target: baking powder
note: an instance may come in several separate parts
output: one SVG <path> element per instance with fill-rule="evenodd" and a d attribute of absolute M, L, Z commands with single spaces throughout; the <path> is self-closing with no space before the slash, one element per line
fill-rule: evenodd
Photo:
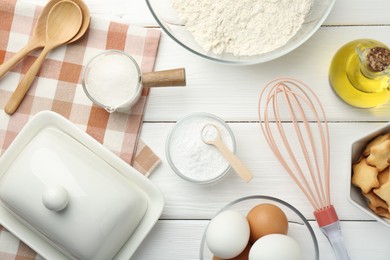
<path fill-rule="evenodd" d="M 218 129 L 215 125 L 207 124 L 202 129 L 201 136 L 203 141 L 207 143 L 211 142 L 217 139 L 218 137 Z"/>
<path fill-rule="evenodd" d="M 221 139 L 230 150 L 233 151 L 234 143 L 233 138 L 227 128 L 220 122 L 210 117 L 198 116 L 200 117 L 188 117 L 179 122 L 171 133 L 169 144 L 169 155 L 172 162 L 178 171 L 183 175 L 190 179 L 201 182 L 214 179 L 226 171 L 229 166 L 228 162 L 218 150 L 215 146 L 207 144 L 202 141 L 202 130 L 205 125 L 209 124 L 213 124 L 218 127 L 221 135 Z"/>
<path fill-rule="evenodd" d="M 227 53 L 231 53 L 238 56 L 249 56 L 261 54 L 271 51 L 286 44 L 297 32 L 303 23 L 306 16 L 310 10 L 313 0 L 220 0 L 216 1 L 204 0 L 171 0 L 173 7 L 181 18 L 182 22 L 191 33 L 200 46 L 206 51 L 210 51 L 216 54 Z"/>

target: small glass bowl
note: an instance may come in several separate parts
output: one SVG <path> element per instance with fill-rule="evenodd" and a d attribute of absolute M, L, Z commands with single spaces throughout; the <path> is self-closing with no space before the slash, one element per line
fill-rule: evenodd
<path fill-rule="evenodd" d="M 302 256 L 303 256 L 302 260 L 319 260 L 319 251 L 318 242 L 314 232 L 310 224 L 302 214 L 294 207 L 288 203 L 280 199 L 274 197 L 259 195 L 254 195 L 252 196 L 243 197 L 229 203 L 220 210 L 216 215 L 226 210 L 235 210 L 246 216 L 249 211 L 258 204 L 269 203 L 278 206 L 286 215 L 289 223 L 287 235 L 296 240 L 301 248 Z M 206 241 L 207 228 L 206 227 L 201 242 L 199 260 L 213 260 L 213 255 L 208 248 Z"/>
<path fill-rule="evenodd" d="M 194 113 L 183 118 L 176 123 L 176 124 L 171 130 L 167 137 L 165 149 L 167 160 L 170 166 L 177 175 L 187 181 L 194 183 L 201 184 L 205 184 L 212 183 L 224 177 L 231 168 L 230 164 L 227 161 L 223 163 L 227 166 L 221 170 L 217 172 L 211 172 L 210 177 L 204 176 L 208 174 L 205 172 L 199 172 L 199 175 L 203 176 L 200 178 L 195 178 L 192 174 L 188 174 L 182 170 L 181 171 L 175 161 L 174 150 L 171 146 L 175 143 L 175 139 L 178 134 L 186 128 L 186 124 L 191 124 L 191 122 L 197 122 L 200 124 L 195 126 L 199 131 L 199 135 L 194 135 L 188 134 L 188 141 L 195 145 L 200 145 L 214 149 L 213 153 L 220 153 L 217 149 L 211 145 L 204 143 L 201 138 L 201 130 L 205 124 L 214 123 L 220 128 L 219 130 L 225 135 L 225 139 L 222 140 L 226 142 L 226 138 L 230 138 L 232 152 L 234 153 L 236 148 L 236 144 L 235 140 L 234 135 L 230 127 L 226 124 L 224 120 L 212 114 L 206 113 Z M 180 153 L 185 153 L 185 150 L 181 150 Z M 209 165 L 199 162 L 208 167 Z M 195 157 L 197 155 L 191 154 Z M 222 154 L 219 155 L 222 157 Z"/>

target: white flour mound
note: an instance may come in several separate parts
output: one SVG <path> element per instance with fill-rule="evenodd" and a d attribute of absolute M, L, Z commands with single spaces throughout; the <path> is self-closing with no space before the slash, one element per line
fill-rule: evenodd
<path fill-rule="evenodd" d="M 210 51 L 216 54 L 227 53 L 231 53 L 237 56 L 249 56 L 261 54 L 271 51 L 282 46 L 297 33 L 304 21 L 305 17 L 308 13 L 314 0 L 171 0 L 173 7 L 179 15 L 181 21 L 192 34 L 200 46 L 206 51 Z"/>

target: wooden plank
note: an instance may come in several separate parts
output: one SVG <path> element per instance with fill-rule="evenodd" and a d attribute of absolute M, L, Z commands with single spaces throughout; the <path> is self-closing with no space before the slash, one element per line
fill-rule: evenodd
<path fill-rule="evenodd" d="M 390 2 L 385 0 L 366 1 L 364 0 L 337 0 L 330 14 L 324 23 L 326 25 L 360 25 L 383 24 L 390 24 L 389 15 L 390 17 Z M 158 25 L 149 11 L 146 5 L 146 1 L 138 0 L 125 1 L 121 0 L 110 1 L 110 5 L 108 7 L 104 2 L 95 0 L 85 1 L 94 7 L 90 10 L 94 14 L 104 16 L 108 14 L 115 14 L 120 16 L 123 22 L 153 26 Z"/>
<path fill-rule="evenodd" d="M 347 42 L 363 37 L 376 39 L 390 45 L 388 37 L 390 33 L 390 26 L 357 27 L 323 27 L 310 39 L 296 50 L 276 60 L 258 65 L 237 67 L 215 63 L 196 56 L 183 48 L 164 34 L 162 38 L 157 60 L 156 70 L 180 67 L 185 67 L 187 72 L 187 88 L 156 88 L 152 89 L 145 117 L 145 121 L 169 121 L 176 120 L 189 113 L 200 111 L 207 111 L 219 115 L 229 121 L 250 121 L 257 120 L 257 105 L 260 92 L 263 86 L 268 82 L 278 77 L 291 77 L 302 80 L 314 89 L 321 99 L 328 117 L 332 121 L 388 121 L 390 103 L 374 109 L 356 109 L 346 104 L 337 97 L 330 86 L 328 79 L 328 72 L 331 60 L 336 51 Z"/>
<path fill-rule="evenodd" d="M 361 0 L 337 0 L 332 11 L 329 15 L 325 22 L 326 25 L 351 25 L 374 24 L 390 24 L 390 2 L 386 0 L 375 0 L 371 1 Z M 123 22 L 128 23 L 147 26 L 157 26 L 157 24 L 150 12 L 144 0 L 113 0 L 109 1 L 93 0 L 85 0 L 85 1 L 89 8 L 92 15 L 110 19 L 117 19 Z M 22 0 L 24 1 L 42 5 L 44 5 L 48 0 Z"/>
<path fill-rule="evenodd" d="M 365 0 L 336 0 L 335 4 L 332 10 L 324 24 L 329 25 L 358 25 L 381 24 L 390 24 L 390 2 L 385 0 L 363 1 Z"/>
<path fill-rule="evenodd" d="M 313 209 L 301 192 L 270 151 L 261 133 L 257 123 L 228 123 L 235 135 L 237 146 L 237 155 L 248 167 L 253 173 L 254 177 L 251 182 L 245 183 L 231 171 L 219 182 L 214 185 L 199 185 L 187 182 L 178 177 L 169 166 L 165 156 L 165 143 L 168 133 L 174 124 L 162 123 L 144 123 L 141 137 L 161 159 L 162 163 L 150 177 L 163 193 L 166 200 L 166 205 L 162 217 L 164 219 L 201 219 L 210 218 L 221 208 L 229 202 L 241 197 L 252 195 L 267 195 L 277 197 L 288 202 L 297 208 L 308 218 L 313 219 Z M 347 178 L 350 173 L 350 146 L 352 142 L 374 129 L 384 125 L 379 123 L 332 123 L 329 125 L 331 136 L 331 198 L 341 219 L 345 220 L 372 219 L 349 202 L 347 198 Z"/>
<path fill-rule="evenodd" d="M 200 242 L 204 231 L 209 221 L 205 220 L 192 221 L 172 220 L 166 221 L 160 219 L 149 235 L 144 241 L 136 252 L 133 258 L 139 260 L 148 260 L 152 259 L 167 260 L 195 260 L 199 259 Z M 382 260 L 388 260 L 390 253 L 390 249 L 388 245 L 390 238 L 390 231 L 382 225 L 376 222 L 342 222 L 341 227 L 343 234 L 345 243 L 351 259 L 358 260 L 365 260 L 369 259 Z M 315 222 L 311 222 L 314 231 L 319 244 L 320 258 L 330 260 L 335 258 L 329 243 L 325 237 L 321 232 Z"/>
<path fill-rule="evenodd" d="M 382 224 L 372 221 L 370 217 L 349 203 L 346 192 L 348 187 L 347 176 L 350 172 L 349 155 L 351 142 L 389 120 L 389 104 L 376 109 L 365 110 L 352 108 L 339 100 L 334 94 L 328 83 L 328 69 L 331 58 L 338 48 L 348 41 L 363 37 L 378 39 L 389 45 L 390 21 L 390 0 L 337 0 L 334 8 L 325 23 L 333 27 L 324 26 L 305 44 L 293 52 L 277 60 L 264 64 L 242 67 L 227 66 L 210 62 L 190 53 L 171 40 L 167 35 L 163 33 L 156 69 L 166 69 L 178 67 L 187 67 L 188 83 L 187 88 L 153 89 L 148 104 L 141 138 L 159 155 L 163 162 L 150 178 L 163 192 L 166 202 L 162 217 L 132 259 L 159 259 L 164 260 L 199 259 L 199 246 L 202 235 L 209 220 L 225 204 L 239 197 L 256 194 L 263 194 L 278 197 L 290 203 L 302 212 L 306 218 L 313 220 L 312 208 L 270 152 L 259 130 L 257 112 L 257 99 L 263 85 L 271 79 L 281 76 L 289 76 L 299 78 L 312 86 L 321 98 L 331 123 L 331 160 L 332 200 L 339 215 L 346 245 L 350 253 L 351 259 L 361 260 L 372 259 L 389 259 L 390 251 L 388 244 L 390 233 Z M 211 186 L 201 186 L 188 183 L 176 176 L 170 168 L 165 158 L 165 139 L 174 122 L 187 114 L 202 111 L 213 113 L 228 121 L 235 134 L 237 142 L 237 154 L 255 174 L 255 178 L 248 184 L 244 184 L 232 171 L 220 182 Z M 143 0 L 85 0 L 90 9 L 92 16 L 144 26 L 158 26 Z M 331 247 L 317 226 L 316 222 L 310 221 L 319 242 L 321 259 L 334 259 Z M 23 0 L 44 5 L 48 0 Z M 379 24 L 387 26 L 370 26 Z"/>

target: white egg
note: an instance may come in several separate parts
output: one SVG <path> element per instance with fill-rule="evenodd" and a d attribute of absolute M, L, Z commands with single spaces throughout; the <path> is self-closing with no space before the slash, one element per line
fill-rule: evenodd
<path fill-rule="evenodd" d="M 300 248 L 297 242 L 292 238 L 286 235 L 278 234 L 271 234 L 262 237 L 255 242 L 252 246 L 249 253 L 249 260 L 302 260 L 302 253 Z"/>
<path fill-rule="evenodd" d="M 227 210 L 222 212 L 213 218 L 209 224 L 207 228 L 206 237 L 206 242 L 208 247 L 213 254 L 218 257 L 224 259 L 229 259 L 235 257 L 241 253 L 245 248 L 249 240 L 250 232 L 249 224 L 247 220 L 243 215 L 236 211 L 232 210 Z"/>

